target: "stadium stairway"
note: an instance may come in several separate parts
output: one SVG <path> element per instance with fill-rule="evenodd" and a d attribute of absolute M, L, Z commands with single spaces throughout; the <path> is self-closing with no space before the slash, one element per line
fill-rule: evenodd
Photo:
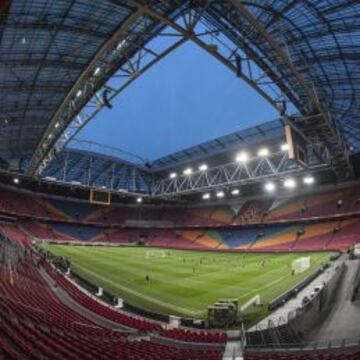
<path fill-rule="evenodd" d="M 227 333 L 228 341 L 227 341 L 223 357 L 223 360 L 243 360 L 244 349 L 243 348 L 241 340 L 240 342 L 241 331 L 235 330 L 229 330 Z"/>
<path fill-rule="evenodd" d="M 354 302 L 351 301 L 354 281 L 359 265 L 360 259 L 346 260 L 346 269 L 335 299 L 331 311 L 327 317 L 325 322 L 309 334 L 309 338 L 318 341 L 331 341 L 339 339 L 339 333 L 343 338 L 352 339 L 350 338 L 360 339 L 360 301 Z"/>

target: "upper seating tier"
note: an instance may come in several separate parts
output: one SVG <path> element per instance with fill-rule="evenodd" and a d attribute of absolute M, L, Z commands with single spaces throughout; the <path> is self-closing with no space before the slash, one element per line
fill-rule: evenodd
<path fill-rule="evenodd" d="M 228 225 L 243 225 L 291 221 L 313 218 L 324 218 L 360 212 L 360 186 L 353 186 L 337 188 L 316 193 L 275 198 L 269 198 L 263 197 L 255 200 L 239 199 L 232 199 L 231 203 L 215 205 L 189 206 L 114 205 L 108 206 L 100 206 L 73 200 L 63 200 L 7 189 L 0 189 L 0 212 L 7 214 L 12 214 L 42 219 L 50 219 L 58 221 L 106 225 L 149 226 L 149 224 L 155 224 L 159 226 L 173 226 L 184 227 L 203 226 L 216 227 Z"/>

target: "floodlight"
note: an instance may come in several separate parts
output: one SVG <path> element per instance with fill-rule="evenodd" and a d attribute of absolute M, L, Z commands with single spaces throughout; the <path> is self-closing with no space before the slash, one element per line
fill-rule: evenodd
<path fill-rule="evenodd" d="M 171 172 L 169 176 L 171 180 L 172 179 L 173 179 L 177 177 L 177 173 L 176 172 L 172 172 L 172 174 Z"/>
<path fill-rule="evenodd" d="M 60 123 L 58 122 L 55 124 L 55 128 L 58 128 L 60 125 Z"/>
<path fill-rule="evenodd" d="M 315 181 L 314 177 L 312 175 L 308 175 L 303 178 L 303 183 L 307 185 L 312 185 Z"/>
<path fill-rule="evenodd" d="M 218 191 L 216 194 L 217 197 L 219 198 L 223 198 L 225 195 L 226 194 L 222 191 Z"/>
<path fill-rule="evenodd" d="M 290 189 L 292 189 L 296 187 L 296 185 L 297 185 L 295 180 L 291 178 L 289 178 L 285 180 L 284 183 L 284 187 Z"/>
<path fill-rule="evenodd" d="M 183 173 L 185 175 L 191 175 L 192 173 L 192 169 L 190 168 L 186 168 Z"/>
<path fill-rule="evenodd" d="M 267 157 L 269 154 L 269 149 L 267 148 L 262 148 L 258 151 L 257 155 L 260 157 Z"/>
<path fill-rule="evenodd" d="M 13 181 L 15 184 L 19 184 L 19 178 L 14 178 Z"/>
<path fill-rule="evenodd" d="M 97 67 L 94 72 L 94 74 L 95 76 L 99 74 L 101 70 L 101 68 L 99 67 Z"/>
<path fill-rule="evenodd" d="M 126 40 L 124 39 L 120 42 L 119 43 L 116 48 L 118 51 L 122 49 L 122 47 L 126 44 Z"/>
<path fill-rule="evenodd" d="M 136 199 L 137 203 L 142 203 L 143 201 L 144 200 L 140 197 L 139 197 Z"/>
<path fill-rule="evenodd" d="M 272 182 L 267 182 L 264 187 L 267 192 L 274 192 L 276 189 L 276 185 Z"/>
<path fill-rule="evenodd" d="M 202 195 L 202 198 L 205 200 L 209 200 L 211 196 L 210 197 L 210 193 L 206 193 Z"/>
<path fill-rule="evenodd" d="M 281 151 L 288 151 L 289 147 L 287 143 L 283 143 L 281 146 Z"/>
<path fill-rule="evenodd" d="M 233 189 L 231 192 L 231 194 L 235 196 L 238 195 L 239 195 L 240 191 L 239 189 Z"/>
<path fill-rule="evenodd" d="M 80 97 L 82 94 L 82 90 L 78 90 L 77 94 L 75 95 L 78 97 Z"/>
<path fill-rule="evenodd" d="M 247 153 L 246 152 L 242 152 L 238 154 L 237 154 L 236 158 L 236 162 L 240 162 L 243 163 L 247 162 L 247 161 L 249 157 Z"/>
<path fill-rule="evenodd" d="M 199 166 L 199 170 L 202 171 L 206 171 L 208 168 L 207 164 L 203 164 Z"/>

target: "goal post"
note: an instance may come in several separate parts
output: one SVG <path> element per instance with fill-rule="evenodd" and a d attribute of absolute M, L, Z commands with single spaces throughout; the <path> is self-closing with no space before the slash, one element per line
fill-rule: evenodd
<path fill-rule="evenodd" d="M 307 270 L 311 267 L 311 257 L 309 256 L 307 257 L 302 257 L 294 260 L 291 265 L 292 272 L 296 275 L 297 274 L 299 274 Z"/>
<path fill-rule="evenodd" d="M 240 311 L 242 312 L 244 311 L 248 308 L 253 305 L 260 305 L 261 303 L 261 301 L 260 294 L 257 294 L 247 302 L 240 307 Z"/>

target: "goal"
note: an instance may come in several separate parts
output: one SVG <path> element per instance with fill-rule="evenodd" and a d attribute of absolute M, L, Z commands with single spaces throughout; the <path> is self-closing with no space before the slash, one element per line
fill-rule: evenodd
<path fill-rule="evenodd" d="M 305 271 L 311 267 L 311 260 L 310 256 L 306 257 L 302 257 L 294 260 L 291 265 L 291 268 L 294 274 L 299 274 Z"/>

